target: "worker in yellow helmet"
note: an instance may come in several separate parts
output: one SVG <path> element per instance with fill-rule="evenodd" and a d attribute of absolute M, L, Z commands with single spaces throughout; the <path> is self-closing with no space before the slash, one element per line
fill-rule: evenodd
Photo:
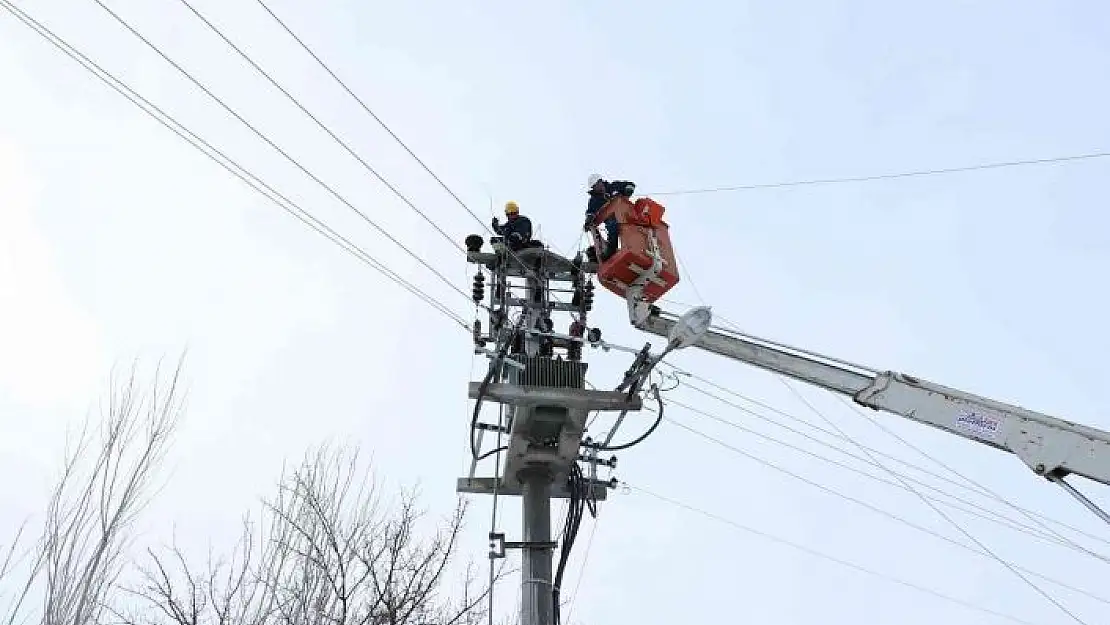
<path fill-rule="evenodd" d="M 515 201 L 508 201 L 504 208 L 507 222 L 502 225 L 496 216 L 492 221 L 492 228 L 495 233 L 503 237 L 510 250 L 516 251 L 529 246 L 532 236 L 532 225 L 528 218 L 520 215 L 519 206 Z"/>

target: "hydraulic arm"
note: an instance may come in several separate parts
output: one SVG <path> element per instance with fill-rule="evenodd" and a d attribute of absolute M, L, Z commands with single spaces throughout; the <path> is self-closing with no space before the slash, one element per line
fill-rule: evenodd
<path fill-rule="evenodd" d="M 667 351 L 689 345 L 850 397 L 860 405 L 901 416 L 1015 454 L 1036 473 L 1058 484 L 1110 524 L 1110 517 L 1063 479 L 1073 473 L 1104 484 L 1110 484 L 1110 433 L 923 380 L 902 373 L 875 370 L 852 363 L 710 325 L 711 313 L 707 307 L 697 308 L 680 317 L 630 303 L 631 320 L 640 329 L 670 339 Z"/>

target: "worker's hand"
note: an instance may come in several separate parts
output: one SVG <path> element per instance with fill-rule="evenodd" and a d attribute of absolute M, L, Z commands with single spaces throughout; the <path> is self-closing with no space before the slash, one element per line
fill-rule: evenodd
<path fill-rule="evenodd" d="M 500 228 L 499 218 L 495 217 L 494 217 L 491 222 L 493 230 L 496 231 Z"/>

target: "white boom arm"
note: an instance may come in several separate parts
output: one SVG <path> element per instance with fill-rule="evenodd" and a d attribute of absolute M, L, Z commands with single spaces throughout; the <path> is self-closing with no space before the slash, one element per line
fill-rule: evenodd
<path fill-rule="evenodd" d="M 667 350 L 690 345 L 825 389 L 849 396 L 860 405 L 898 415 L 1015 454 L 1036 473 L 1059 484 L 1110 523 L 1110 517 L 1062 479 L 1072 473 L 1110 485 L 1110 433 L 933 383 L 900 373 L 874 370 L 847 362 L 709 325 L 711 317 L 708 307 L 695 309 L 681 318 L 664 313 L 631 316 L 639 329 L 671 339 Z"/>

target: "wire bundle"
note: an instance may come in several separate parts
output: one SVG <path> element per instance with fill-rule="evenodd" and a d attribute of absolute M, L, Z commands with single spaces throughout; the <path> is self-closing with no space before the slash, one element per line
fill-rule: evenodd
<path fill-rule="evenodd" d="M 575 463 L 568 478 L 568 488 L 570 495 L 569 503 L 560 546 L 560 556 L 552 588 L 554 625 L 560 625 L 560 587 L 567 564 L 585 512 L 588 508 L 591 516 L 596 518 L 597 514 L 596 504 L 591 495 L 591 484 L 589 478 L 584 476 L 579 465 Z"/>

